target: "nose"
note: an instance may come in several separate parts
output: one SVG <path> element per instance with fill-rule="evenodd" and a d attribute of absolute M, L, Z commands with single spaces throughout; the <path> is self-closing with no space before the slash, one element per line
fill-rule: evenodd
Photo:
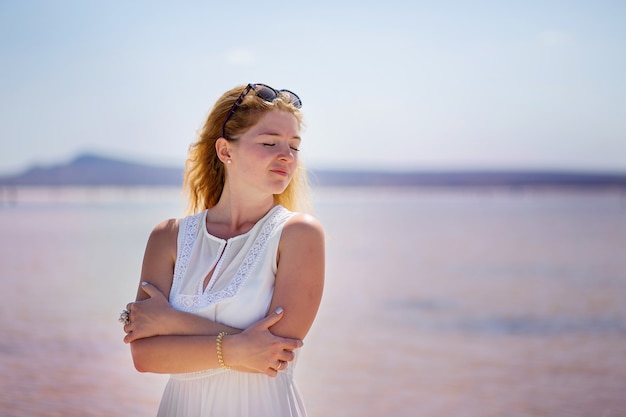
<path fill-rule="evenodd" d="M 279 159 L 284 160 L 282 161 L 290 162 L 294 160 L 295 158 L 294 152 L 289 145 L 285 145 L 287 146 L 281 146 L 279 156 L 278 154 Z"/>

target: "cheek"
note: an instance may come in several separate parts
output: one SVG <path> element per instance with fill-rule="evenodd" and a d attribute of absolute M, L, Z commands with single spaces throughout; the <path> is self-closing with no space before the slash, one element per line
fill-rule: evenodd
<path fill-rule="evenodd" d="M 268 158 L 271 152 L 268 148 L 261 145 L 254 144 L 246 147 L 243 151 L 241 157 L 252 162 L 257 161 L 264 158 Z"/>
<path fill-rule="evenodd" d="M 275 159 L 275 155 L 270 148 L 259 146 L 258 148 L 254 148 L 248 149 L 245 156 L 240 161 L 243 167 L 246 171 L 251 172 L 262 170 Z"/>

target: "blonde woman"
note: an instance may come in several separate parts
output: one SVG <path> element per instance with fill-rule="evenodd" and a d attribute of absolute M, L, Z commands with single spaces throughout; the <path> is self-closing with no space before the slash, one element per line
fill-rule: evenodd
<path fill-rule="evenodd" d="M 324 276 L 324 232 L 318 221 L 310 215 L 297 212 L 306 200 L 306 177 L 298 157 L 301 141 L 301 100 L 289 90 L 278 90 L 263 84 L 249 84 L 229 90 L 216 102 L 190 151 L 186 167 L 184 188 L 188 194 L 191 214 L 183 219 L 163 221 L 152 231 L 146 247 L 137 299 L 122 312 L 126 343 L 130 343 L 135 366 L 139 371 L 171 374 L 160 404 L 159 416 L 273 417 L 306 415 L 302 400 L 293 379 L 297 353 L 315 318 L 322 296 Z"/>

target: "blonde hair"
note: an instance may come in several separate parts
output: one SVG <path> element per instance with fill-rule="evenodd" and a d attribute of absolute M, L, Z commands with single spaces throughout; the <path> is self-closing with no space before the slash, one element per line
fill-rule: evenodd
<path fill-rule="evenodd" d="M 195 142 L 191 144 L 185 167 L 183 190 L 187 197 L 188 206 L 187 210 L 190 215 L 212 207 L 216 205 L 220 198 L 225 184 L 226 174 L 224 164 L 218 157 L 215 144 L 222 135 L 222 125 L 233 105 L 247 86 L 238 86 L 224 93 L 217 101 L 209 113 L 205 122 L 197 137 Z M 250 91 L 231 115 L 225 128 L 226 140 L 235 141 L 247 130 L 258 122 L 264 114 L 270 111 L 277 110 L 289 112 L 295 116 L 298 122 L 298 126 L 302 127 L 302 113 L 281 95 L 272 102 L 267 102 L 256 95 L 254 91 Z M 284 191 L 280 194 L 274 194 L 274 202 L 292 211 L 309 210 L 308 194 L 309 190 L 306 171 L 299 159 L 294 176 Z"/>

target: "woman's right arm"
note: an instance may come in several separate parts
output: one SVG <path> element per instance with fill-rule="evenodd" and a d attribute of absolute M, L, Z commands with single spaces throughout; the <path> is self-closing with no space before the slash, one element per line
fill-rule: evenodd
<path fill-rule="evenodd" d="M 130 312 L 130 323 L 123 328 L 127 334 L 123 341 L 127 344 L 142 338 L 155 336 L 176 335 L 215 335 L 222 331 L 227 331 L 231 334 L 240 333 L 239 329 L 229 328 L 197 315 L 176 310 L 170 304 L 167 296 L 170 292 L 173 281 L 174 270 L 177 254 L 177 240 L 179 224 L 177 220 L 171 219 L 158 224 L 150 235 L 146 246 L 140 278 L 140 282 L 135 303 L 129 303 L 127 308 Z"/>
<path fill-rule="evenodd" d="M 168 220 L 158 225 L 151 234 L 146 247 L 143 263 L 140 282 L 151 282 L 159 293 L 163 300 L 151 298 L 149 286 L 140 285 L 137 296 L 137 302 L 155 307 L 153 301 L 164 302 L 167 306 L 155 306 L 162 314 L 153 317 L 151 337 L 134 338 L 131 342 L 131 350 L 135 367 L 142 372 L 167 373 L 179 373 L 192 372 L 219 367 L 216 352 L 216 335 L 222 331 L 227 331 L 232 335 L 223 339 L 223 353 L 226 364 L 240 370 L 259 372 L 272 376 L 276 376 L 275 366 L 278 361 L 288 362 L 294 359 L 293 350 L 303 345 L 299 340 L 276 337 L 267 329 L 282 318 L 282 313 L 273 313 L 242 332 L 242 330 L 228 327 L 199 316 L 178 311 L 172 308 L 163 294 L 170 294 L 177 251 L 178 221 Z M 125 327 L 130 336 L 139 329 L 133 329 L 133 318 L 141 308 L 131 305 L 130 324 Z"/>

